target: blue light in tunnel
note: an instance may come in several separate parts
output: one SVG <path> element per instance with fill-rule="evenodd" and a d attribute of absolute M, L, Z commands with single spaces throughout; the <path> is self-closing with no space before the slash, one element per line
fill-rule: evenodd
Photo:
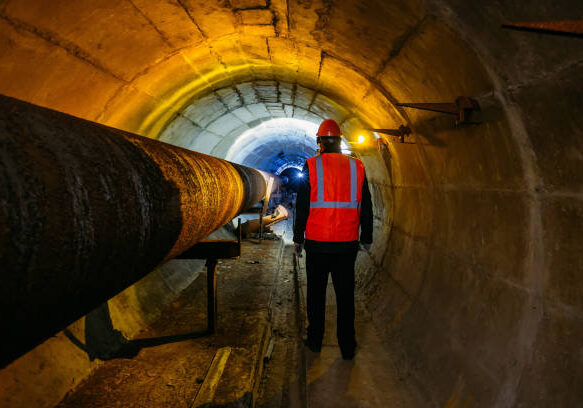
<path fill-rule="evenodd" d="M 300 171 L 297 175 L 297 179 L 298 178 L 300 179 L 304 177 L 304 174 L 301 172 Z"/>
<path fill-rule="evenodd" d="M 245 131 L 235 138 L 226 155 L 226 160 L 265 171 L 278 175 L 290 167 L 302 170 L 306 159 L 317 154 L 316 136 L 318 124 L 308 120 L 293 118 L 278 118 L 265 121 L 252 128 Z M 343 140 L 341 147 L 343 153 L 349 154 L 348 146 Z M 295 173 L 292 178 L 297 181 L 299 179 Z"/>

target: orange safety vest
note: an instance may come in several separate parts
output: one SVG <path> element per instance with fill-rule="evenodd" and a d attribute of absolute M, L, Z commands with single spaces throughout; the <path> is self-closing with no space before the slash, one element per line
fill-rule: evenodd
<path fill-rule="evenodd" d="M 310 200 L 310 208 L 305 233 L 306 239 L 317 241 L 339 242 L 354 241 L 359 240 L 360 212 L 362 197 L 362 188 L 365 176 L 364 167 L 360 160 L 338 153 L 325 153 L 321 155 L 307 159 L 311 189 Z"/>

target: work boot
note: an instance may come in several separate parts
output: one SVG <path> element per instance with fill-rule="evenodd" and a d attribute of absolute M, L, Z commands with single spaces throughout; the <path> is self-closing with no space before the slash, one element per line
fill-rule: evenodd
<path fill-rule="evenodd" d="M 312 352 L 316 353 L 320 353 L 321 351 L 321 343 L 317 344 L 316 343 L 316 342 L 311 341 L 308 339 L 304 339 L 304 345 L 308 347 Z"/>
<path fill-rule="evenodd" d="M 341 352 L 343 360 L 351 360 L 354 358 L 355 354 L 355 349 L 351 349 L 353 350 L 349 350 L 345 351 L 341 350 Z"/>
<path fill-rule="evenodd" d="M 342 357 L 345 360 L 351 360 L 354 358 L 355 354 L 356 347 L 357 345 L 355 341 L 352 346 L 348 347 L 344 347 L 340 346 Z"/>

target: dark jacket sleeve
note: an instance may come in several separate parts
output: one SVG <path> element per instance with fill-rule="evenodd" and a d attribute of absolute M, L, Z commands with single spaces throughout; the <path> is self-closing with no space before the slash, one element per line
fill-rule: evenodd
<path fill-rule="evenodd" d="M 362 200 L 360 218 L 361 233 L 360 237 L 360 241 L 363 243 L 369 244 L 373 242 L 373 216 L 371 195 L 369 190 L 368 183 L 366 176 L 365 177 L 362 189 Z"/>
<path fill-rule="evenodd" d="M 310 196 L 309 169 L 306 161 L 304 165 L 302 172 L 304 175 L 300 181 L 297 194 L 293 233 L 294 231 L 293 241 L 296 243 L 304 243 L 304 234 L 306 227 L 310 206 L 309 202 Z"/>

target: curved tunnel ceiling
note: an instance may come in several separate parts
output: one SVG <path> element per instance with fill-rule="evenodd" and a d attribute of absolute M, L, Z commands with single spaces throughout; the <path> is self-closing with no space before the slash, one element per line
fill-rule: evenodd
<path fill-rule="evenodd" d="M 315 154 L 317 125 L 324 119 L 331 117 L 336 118 L 342 126 L 349 117 L 348 111 L 329 98 L 295 83 L 290 83 L 264 80 L 242 83 L 217 90 L 196 99 L 189 105 L 164 128 L 159 139 L 163 141 L 249 166 L 272 172 L 283 171 L 287 162 L 294 166 L 301 166 L 305 159 Z M 364 127 L 356 118 L 352 117 L 353 128 Z M 346 139 L 355 139 L 355 135 L 345 134 Z"/>
<path fill-rule="evenodd" d="M 375 207 L 374 256 L 359 261 L 359 284 L 366 294 L 375 322 L 385 328 L 384 339 L 410 359 L 403 363 L 424 385 L 428 398 L 437 404 L 462 402 L 471 396 L 483 406 L 512 406 L 518 401 L 527 406 L 569 406 L 578 397 L 569 384 L 580 385 L 583 282 L 579 276 L 583 244 L 574 226 L 583 225 L 583 108 L 581 103 L 583 54 L 580 39 L 504 31 L 499 28 L 504 21 L 564 19 L 583 14 L 582 2 L 567 0 L 551 4 L 506 1 L 410 0 L 383 1 L 273 0 L 77 1 L 3 0 L 0 4 L 0 93 L 129 131 L 224 157 L 240 135 L 268 120 L 286 117 L 317 122 L 325 116 L 338 120 L 349 140 L 362 128 L 393 128 L 405 123 L 414 130 L 409 144 L 389 143 L 388 150 L 364 149 L 357 152 L 365 163 Z M 460 95 L 472 96 L 481 104 L 480 126 L 455 127 L 453 117 L 395 107 L 395 102 L 450 102 Z M 275 144 L 264 151 L 280 154 Z"/>

